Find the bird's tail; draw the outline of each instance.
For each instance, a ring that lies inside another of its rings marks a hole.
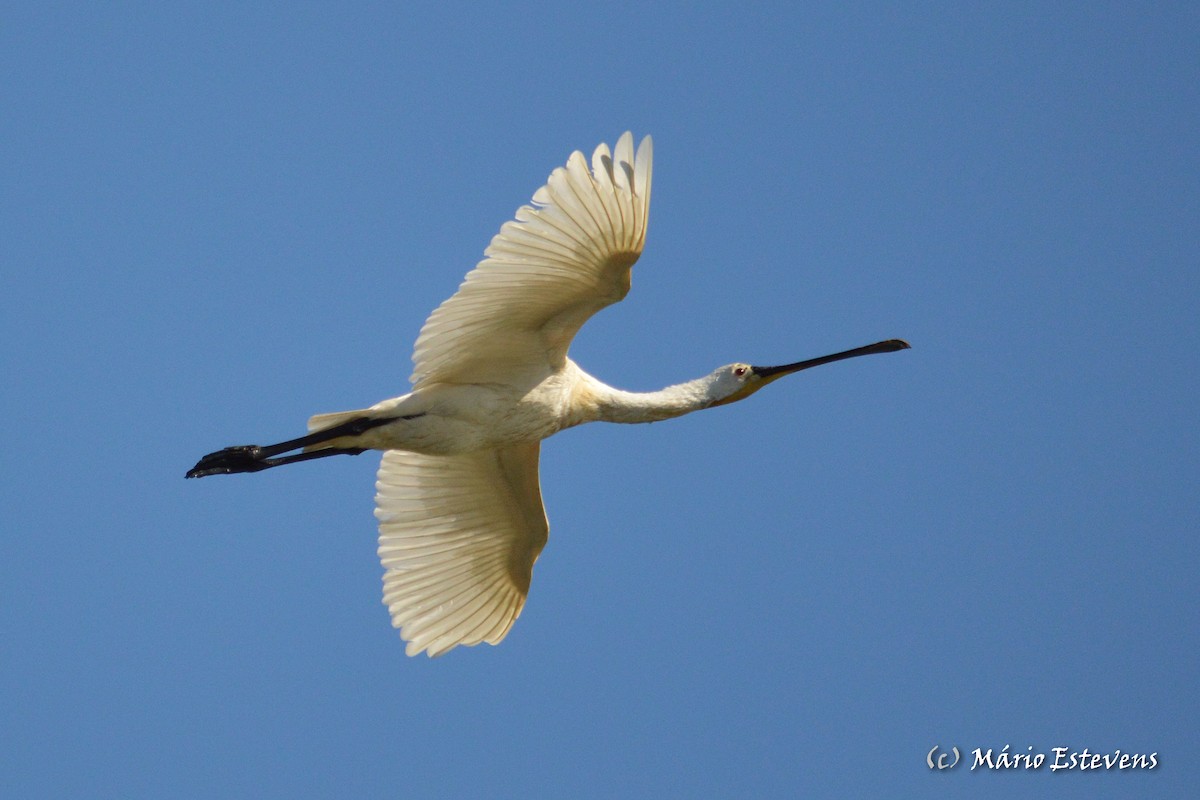
[[[356,410],[318,414],[310,417],[307,423],[307,429],[311,435],[335,428],[357,420],[369,419],[370,411],[365,409]],[[348,445],[349,442],[328,439],[319,443],[315,443],[304,448],[306,452],[319,449],[335,448]]]
[[[307,429],[310,433],[333,427],[356,418],[367,417],[369,413],[366,409],[318,414],[310,417],[307,423]]]

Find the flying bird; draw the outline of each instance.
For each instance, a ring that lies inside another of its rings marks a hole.
[[[412,391],[365,409],[314,415],[304,436],[275,444],[228,447],[202,457],[186,476],[190,478],[256,471],[328,456],[383,450],[377,478],[376,510],[383,575],[383,600],[411,655],[438,656],[457,646],[501,642],[519,615],[529,590],[533,566],[548,538],[548,524],[540,492],[538,468],[540,441],[566,428],[589,422],[639,423],[657,421],[742,400],[779,378],[815,366],[854,357],[907,349],[909,344],[897,338],[779,367],[732,363],[694,380],[645,394],[616,389],[588,374],[568,357],[568,347],[580,327],[596,312],[624,298],[630,288],[631,270],[645,244],[651,186],[652,139],[645,136],[634,153],[632,133],[624,133],[612,151],[603,143],[595,149],[590,164],[577,150],[493,238],[483,260],[466,277],[456,293],[430,314],[415,343]]]

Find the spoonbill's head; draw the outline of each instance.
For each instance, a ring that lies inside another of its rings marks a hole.
[[[778,366],[756,366],[744,363],[735,363],[720,368],[711,375],[710,394],[716,398],[710,407],[728,404],[744,399],[775,380],[802,370],[839,360],[870,354],[892,352],[911,348],[907,341],[892,339],[834,354]]]

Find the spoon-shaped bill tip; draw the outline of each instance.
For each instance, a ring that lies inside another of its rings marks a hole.
[[[907,341],[900,339],[889,339],[867,347],[872,348],[878,348],[873,352],[893,352],[906,349],[911,349],[911,345]]]

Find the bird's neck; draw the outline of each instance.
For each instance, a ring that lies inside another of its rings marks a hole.
[[[588,409],[587,421],[603,421],[617,423],[641,423],[665,420],[708,407],[713,402],[708,391],[709,378],[702,378],[650,392],[630,392],[611,387],[587,375],[587,380],[577,385],[577,390],[580,394],[581,405]]]

